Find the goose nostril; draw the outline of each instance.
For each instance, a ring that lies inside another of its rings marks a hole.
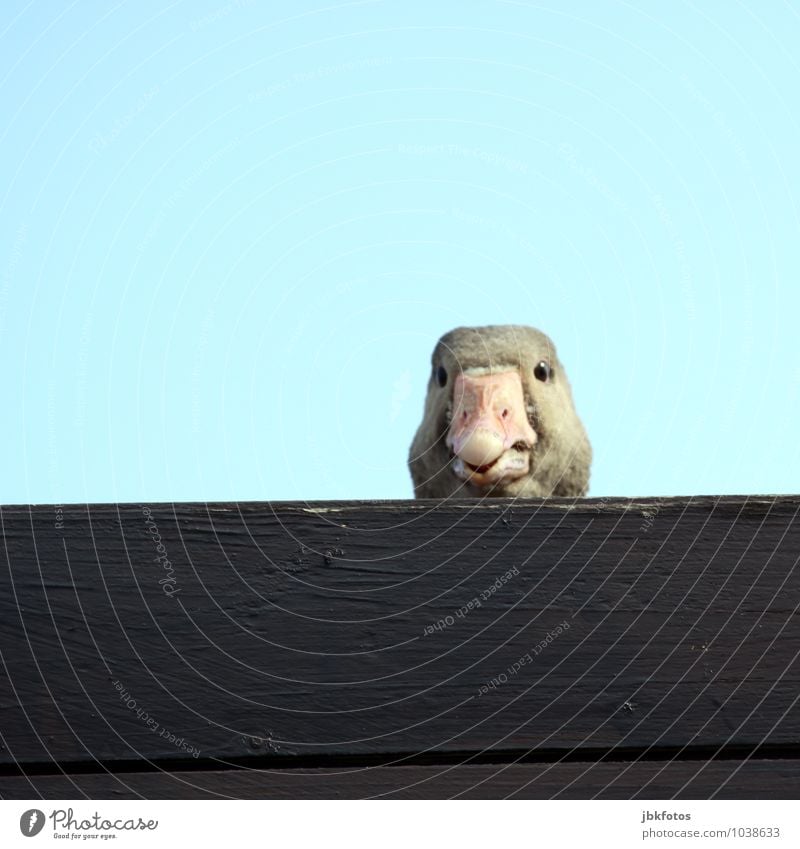
[[[509,414],[509,412],[507,408],[504,408],[501,415],[503,419],[507,418]]]

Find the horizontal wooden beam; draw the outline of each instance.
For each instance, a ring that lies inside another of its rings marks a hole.
[[[303,758],[324,768],[326,758],[504,751],[535,759],[538,752],[639,751],[642,759],[658,748],[793,747],[800,738],[799,497],[491,501],[15,506],[0,508],[4,566],[0,578],[0,772],[28,766],[58,772],[72,764],[201,759],[211,767],[231,761]]]
[[[791,760],[756,759],[713,761],[575,763],[557,764],[496,764],[432,766],[381,766],[358,769],[329,769],[273,770],[251,769],[165,772],[111,772],[23,777],[0,776],[0,799],[48,798],[147,799],[352,799],[377,798],[428,799],[464,798],[485,799],[709,799],[796,799],[800,790],[800,762]]]

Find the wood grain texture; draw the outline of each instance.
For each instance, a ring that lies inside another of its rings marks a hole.
[[[0,777],[0,799],[59,799],[82,798],[105,799],[357,799],[380,798],[409,799],[706,799],[796,799],[800,794],[800,765],[797,761],[775,760],[706,762],[579,763],[540,765],[379,766],[366,769],[244,770],[104,774],[22,777]]]
[[[794,745],[800,738],[799,497],[647,500],[390,502],[46,506],[0,507],[3,567],[0,571],[0,764],[53,764],[165,759],[220,761],[236,759],[508,750],[535,755],[537,751],[660,747]]]

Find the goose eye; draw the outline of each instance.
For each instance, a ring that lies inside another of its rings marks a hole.
[[[550,380],[552,373],[550,365],[545,361],[540,361],[534,369],[534,375],[539,381],[546,382]]]
[[[446,385],[448,377],[447,373],[444,367],[440,365],[436,370],[435,374],[437,382],[440,387],[444,387]]]

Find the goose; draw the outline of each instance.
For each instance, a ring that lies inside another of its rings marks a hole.
[[[540,330],[524,325],[494,325],[479,327],[459,327],[443,335],[434,347],[423,417],[409,450],[408,464],[417,498],[584,496],[588,490],[592,452],[587,434],[576,412],[567,375],[550,338]]]

